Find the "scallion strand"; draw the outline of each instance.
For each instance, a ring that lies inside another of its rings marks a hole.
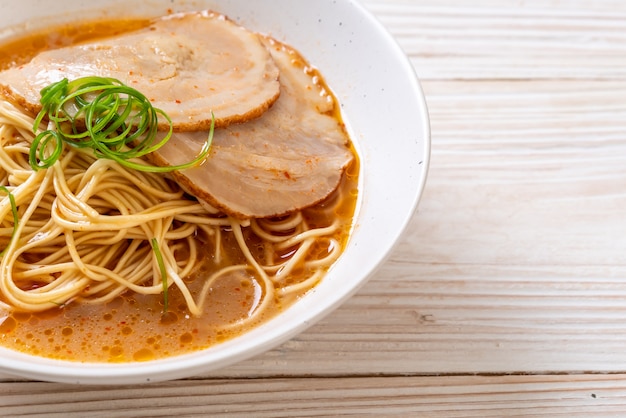
[[[64,79],[41,90],[41,110],[35,119],[33,130],[36,134],[41,124],[47,116],[52,128],[37,134],[32,144],[29,155],[29,163],[34,170],[49,168],[61,157],[63,142],[76,147],[88,147],[94,150],[97,157],[111,159],[128,168],[148,172],[168,172],[190,168],[199,164],[207,157],[212,143],[215,123],[215,118],[213,114],[210,128],[207,140],[197,157],[185,164],[160,167],[133,161],[158,150],[170,139],[173,133],[173,123],[167,114],[160,109],[154,107],[145,95],[113,78],[92,76],[79,78],[72,81]],[[158,128],[159,117],[165,120],[169,127],[163,138],[159,139]]]
[[[62,140],[57,131],[45,131],[38,134],[34,139],[29,152],[29,160],[33,169],[37,170],[51,167],[59,158],[63,150]],[[53,144],[50,147],[49,144]]]

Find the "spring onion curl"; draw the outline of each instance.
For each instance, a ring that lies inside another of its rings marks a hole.
[[[168,115],[160,109],[154,108],[145,95],[113,78],[91,76],[76,79],[72,81],[65,79],[50,85],[41,90],[41,109],[34,121],[33,131],[36,135],[30,149],[29,162],[34,170],[49,168],[61,157],[64,143],[77,147],[91,147],[98,158],[106,158],[132,169],[149,172],[167,172],[190,168],[203,162],[209,152],[213,137],[215,118],[213,114],[208,138],[198,156],[187,164],[162,167],[142,164],[131,159],[139,158],[156,151],[171,138],[173,131],[172,122]],[[167,121],[169,128],[165,136],[160,141],[157,137],[158,119],[159,115]],[[49,129],[36,134],[46,115],[49,121]]]

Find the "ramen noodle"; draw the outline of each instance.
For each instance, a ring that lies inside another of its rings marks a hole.
[[[29,35],[0,47],[0,85],[4,99],[0,103],[0,249],[0,345],[44,357],[81,361],[110,362],[146,361],[200,350],[241,334],[283,311],[317,285],[344,249],[350,233],[356,204],[359,160],[346,134],[336,102],[320,73],[292,48],[267,37],[246,31],[219,13],[201,12],[148,20],[83,23]],[[100,94],[110,91],[123,105],[91,115]],[[137,115],[143,108],[156,109],[152,125],[146,122],[146,134],[129,141],[123,134],[133,135],[143,126]],[[45,100],[46,92],[64,91],[66,101],[53,113]],[[221,38],[201,43],[206,30]],[[128,101],[132,95],[147,98],[138,105]],[[71,99],[72,92],[82,87],[90,91]],[[120,137],[123,141],[112,146],[107,141]],[[145,139],[147,153],[139,153]]]

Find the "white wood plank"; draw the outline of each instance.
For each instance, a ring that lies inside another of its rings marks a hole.
[[[493,377],[470,376],[450,377],[378,377],[323,379],[253,379],[182,381],[142,386],[120,387],[84,387],[39,383],[15,383],[9,386],[5,383],[0,392],[0,405],[3,416],[62,418],[85,417],[157,417],[166,416],[189,417],[200,416],[259,417],[372,416],[485,417],[590,417],[620,417],[626,407],[626,377],[615,376],[515,376]]]
[[[422,262],[447,263],[553,265],[557,266],[606,265],[623,266],[626,262],[626,226],[623,209],[626,205],[626,106],[622,98],[626,90],[626,83],[588,84],[580,82],[581,89],[575,97],[569,92],[558,91],[543,84],[516,83],[517,92],[509,84],[508,91],[499,90],[497,85],[485,86],[475,82],[471,91],[442,94],[432,92],[429,97],[433,134],[433,155],[428,187],[420,208],[419,224],[406,248],[411,248],[411,257],[419,255]],[[599,88],[589,90],[593,84]]]
[[[587,1],[553,2],[529,1],[520,2],[484,1],[473,2],[453,1],[438,2],[405,0],[393,2],[365,1],[365,5],[370,8],[395,37],[412,59],[421,79],[484,79],[573,78],[610,79],[626,77],[626,42],[626,6],[620,2],[591,2]]]

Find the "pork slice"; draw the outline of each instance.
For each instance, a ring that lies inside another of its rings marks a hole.
[[[279,70],[258,35],[244,29],[221,15],[209,12],[171,15],[157,20],[146,28],[112,37],[73,46],[42,52],[26,64],[0,72],[0,86],[7,97],[35,113],[40,109],[40,92],[43,87],[65,78],[71,80],[85,76],[113,77],[147,95],[154,105],[169,115],[177,132],[209,129],[213,111],[217,126],[224,126],[258,117],[272,105],[280,94]],[[166,129],[163,120],[158,128]]]
[[[321,201],[336,189],[344,171],[353,158],[344,126],[332,115],[335,106],[333,98],[320,82],[315,72],[307,71],[307,63],[294,51],[276,42],[266,40],[276,63],[280,69],[281,97],[262,117],[243,124],[239,124],[216,130],[210,155],[202,165],[173,173],[174,179],[191,194],[230,215],[240,218],[258,218],[278,216],[308,207]],[[177,133],[158,151],[152,155],[152,160],[160,165],[175,165],[190,161],[198,154],[207,137],[207,132]]]

